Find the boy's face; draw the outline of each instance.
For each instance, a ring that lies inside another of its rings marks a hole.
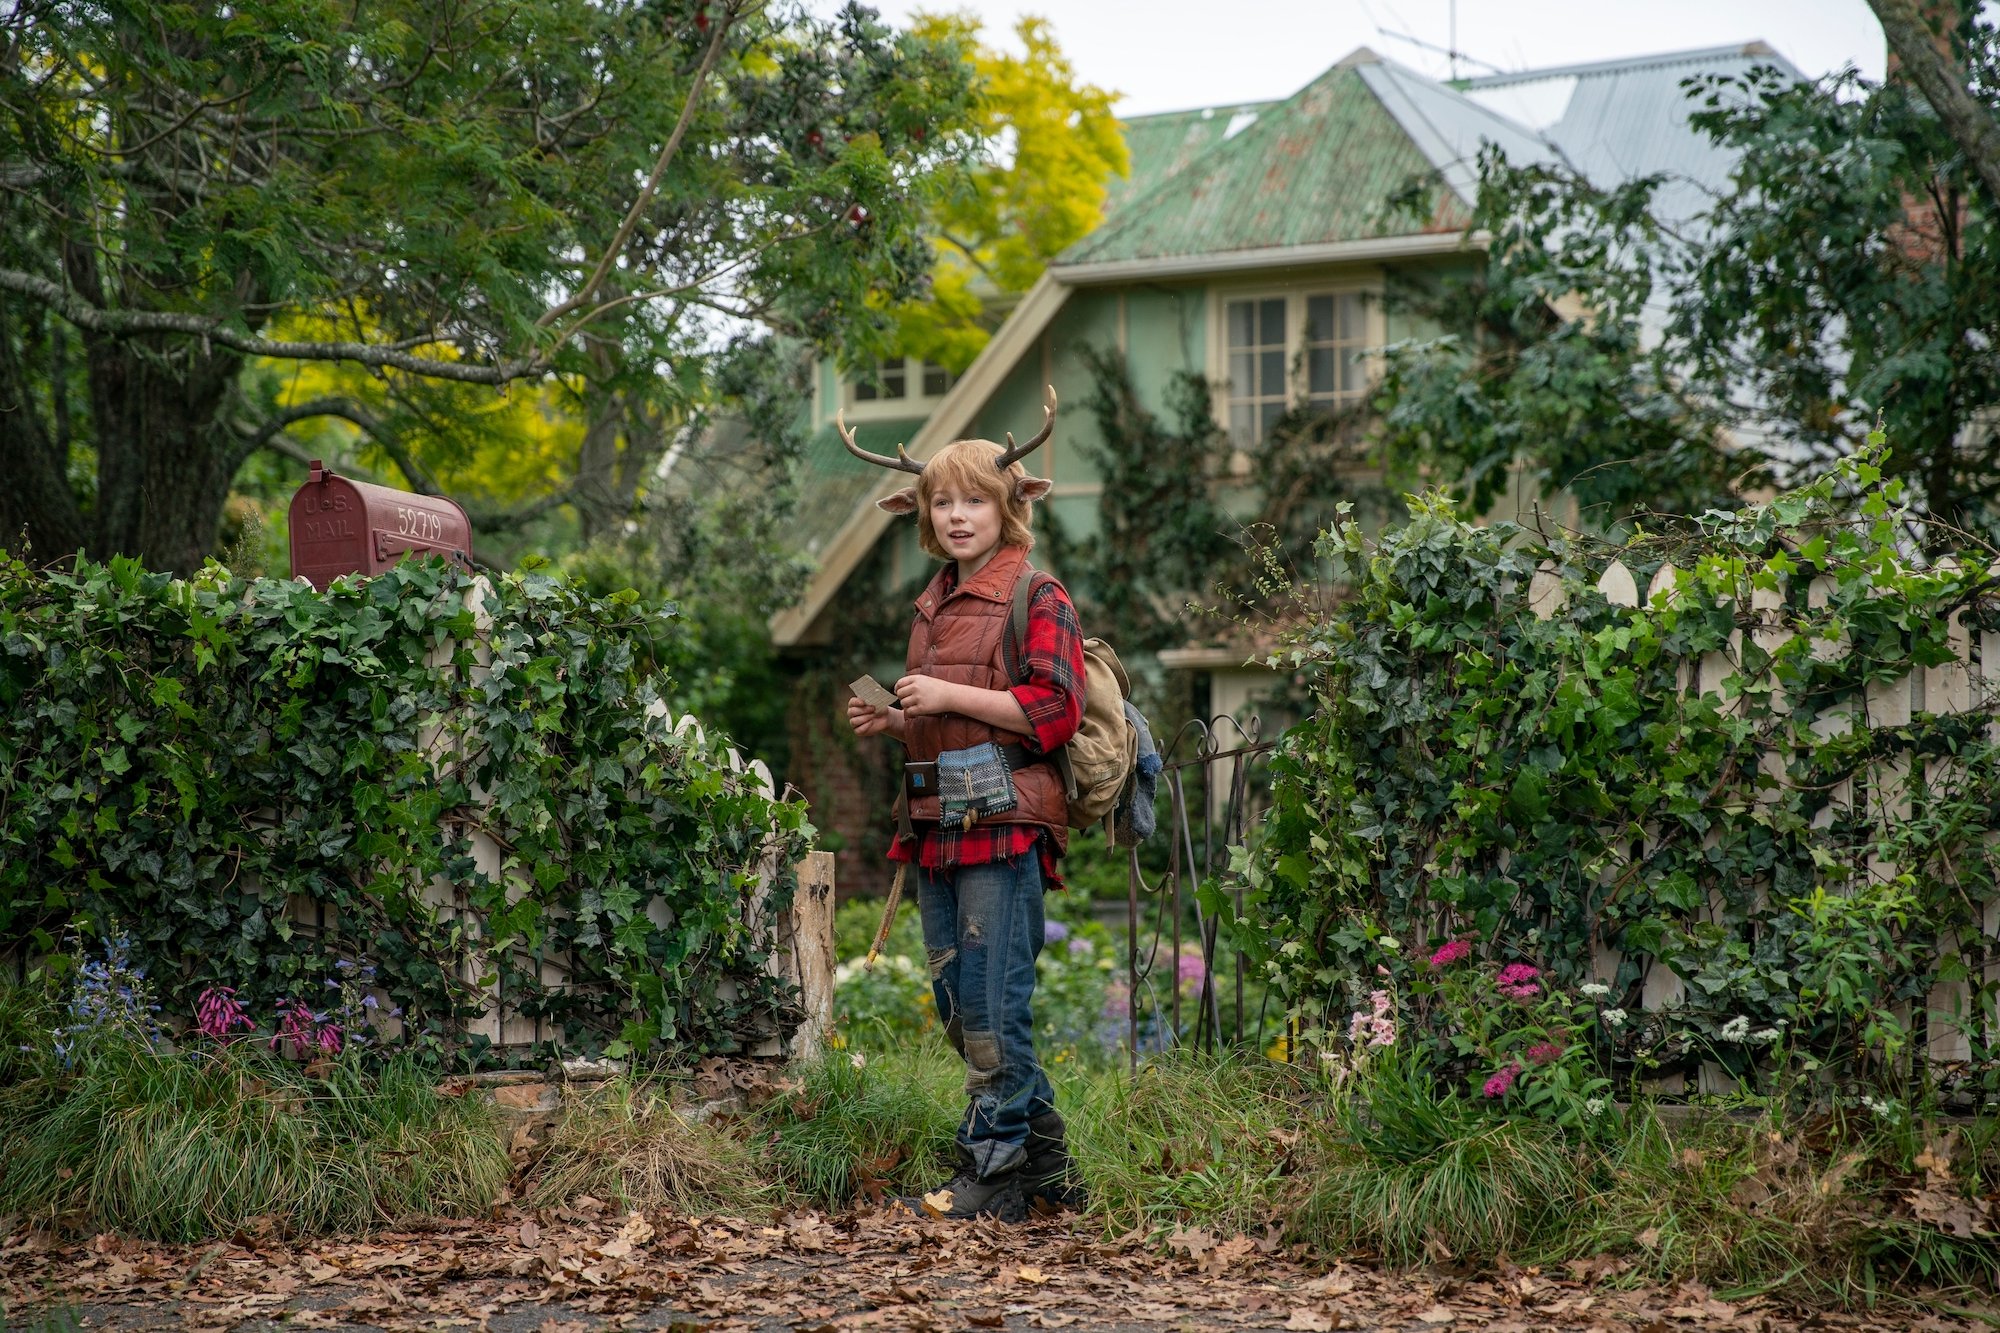
[[[936,540],[946,553],[965,569],[976,568],[997,547],[1003,526],[1002,505],[992,497],[974,490],[961,491],[947,485],[940,485],[931,495],[928,516]]]

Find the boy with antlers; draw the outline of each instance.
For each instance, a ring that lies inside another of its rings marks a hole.
[[[1051,757],[1075,735],[1085,709],[1083,640],[1074,607],[1060,583],[1028,564],[1031,507],[1052,484],[1027,475],[1018,461],[1050,438],[1057,398],[1049,387],[1043,428],[1022,445],[967,439],[947,445],[926,463],[863,452],[839,416],[836,424],[849,451],[864,461],[916,474],[916,484],[878,502],[886,512],[917,515],[919,546],[945,564],[918,598],[903,676],[895,683],[895,708],[850,699],[847,716],[857,736],[892,735],[907,747],[906,775],[890,857],[899,863],[889,914],[912,861],[918,869],[920,911],[937,1013],[965,1063],[968,1106],[957,1136],[959,1170],[947,1184],[909,1203],[934,1217],[1024,1220],[1034,1203],[1050,1209],[1081,1204],[1052,1089],[1034,1051],[1031,1009],[1036,960],[1044,944],[1043,889],[1054,884],[1067,839],[1066,785]],[[1031,580],[1025,641],[1017,646],[1010,631],[1018,580]]]

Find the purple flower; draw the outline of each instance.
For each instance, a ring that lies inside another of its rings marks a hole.
[[[1072,958],[1088,955],[1094,952],[1094,945],[1090,939],[1082,937],[1076,937],[1068,940],[1067,951]]]
[[[1508,1092],[1522,1071],[1522,1067],[1518,1063],[1509,1065],[1494,1073],[1483,1085],[1483,1095],[1489,1098],[1501,1098]]]
[[[1068,938],[1070,933],[1069,928],[1062,922],[1055,920],[1046,920],[1044,927],[1044,944],[1050,944],[1062,941]]]
[[[1531,1064],[1539,1066],[1552,1063],[1561,1057],[1564,1048],[1559,1044],[1552,1041],[1545,1041],[1529,1047],[1525,1053],[1527,1059]]]
[[[1441,968],[1469,957],[1471,950],[1470,942],[1463,940],[1451,940],[1440,947],[1430,956],[1429,965],[1433,968]]]

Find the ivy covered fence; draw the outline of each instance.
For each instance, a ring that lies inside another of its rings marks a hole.
[[[543,572],[472,581],[434,563],[406,563],[368,580],[341,580],[322,595],[301,582],[241,579],[216,566],[179,581],[122,560],[42,571],[0,554],[0,949],[19,962],[125,934],[174,1020],[188,1021],[203,990],[228,987],[261,1022],[298,1001],[317,1011],[371,968],[380,1038],[445,1065],[528,1058],[553,1050],[689,1058],[767,1040],[799,1019],[793,988],[770,967],[774,928],[811,833],[802,804],[774,799],[765,778],[669,715],[646,655],[674,627],[627,595],[596,599]]]
[[[2000,834],[2000,586],[1989,551],[1923,564],[1907,555],[1908,517],[1873,451],[1799,492],[1619,542],[1466,522],[1442,496],[1412,500],[1409,523],[1371,542],[1350,522],[1321,540],[1347,595],[1307,621],[1280,658],[1311,674],[1316,709],[1286,737],[1275,762],[1274,805],[1260,842],[1237,860],[1250,892],[1236,932],[1286,996],[1298,1041],[1337,1049],[1377,989],[1397,995],[1444,1070],[1479,1086],[1495,1061],[1426,1001],[1437,952],[1461,940],[1497,963],[1520,963],[1561,991],[1593,997],[1585,1030],[1602,1067],[1667,1091],[1762,1086],[1812,1070],[1850,1089],[1933,1079],[1954,1096],[1999,1092],[2000,904],[1993,835]]]

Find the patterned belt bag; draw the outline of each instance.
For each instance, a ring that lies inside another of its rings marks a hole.
[[[942,752],[936,760],[941,830],[955,832],[972,828],[979,820],[1014,810],[1019,803],[1011,771],[1001,748],[990,742],[970,747]]]

